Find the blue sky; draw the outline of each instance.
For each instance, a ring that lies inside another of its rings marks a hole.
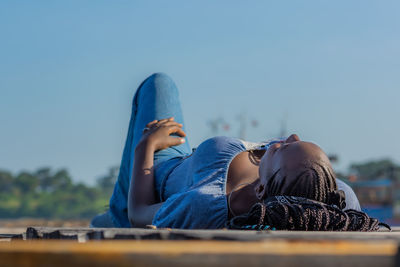
[[[154,72],[164,71],[174,79],[180,90],[187,131],[191,144],[195,146],[212,134],[207,122],[220,116],[233,124],[233,129],[225,134],[237,137],[238,114],[245,114],[249,120],[256,119],[259,123],[258,128],[248,128],[246,137],[250,140],[264,140],[279,135],[281,122],[285,117],[288,133],[297,132],[303,139],[315,142],[328,153],[336,153],[341,157],[336,169],[345,170],[349,163],[385,157],[400,161],[399,123],[400,105],[400,33],[400,3],[395,1],[179,1],[0,1],[0,168],[13,171],[34,170],[39,167],[68,168],[75,180],[91,183],[111,166],[119,164],[129,120],[131,99],[136,88],[144,78]]]

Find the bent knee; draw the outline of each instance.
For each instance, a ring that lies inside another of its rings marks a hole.
[[[155,88],[159,89],[162,88],[176,88],[175,84],[171,77],[166,74],[161,72],[159,72],[152,74],[148,79],[147,78],[148,82],[153,83]]]
[[[157,93],[161,93],[163,94],[168,93],[177,92],[177,89],[175,84],[171,77],[166,74],[161,72],[158,72],[151,75],[145,80],[141,86],[141,90],[150,91],[152,91],[157,94]]]
[[[152,79],[156,81],[161,81],[163,82],[167,81],[169,81],[167,82],[172,81],[171,77],[165,73],[161,72],[158,72],[154,73],[148,77],[148,79]]]

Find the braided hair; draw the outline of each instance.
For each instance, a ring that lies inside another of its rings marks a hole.
[[[374,218],[369,217],[366,213],[354,210],[344,210],[346,206],[344,192],[337,187],[335,175],[327,157],[311,156],[306,152],[291,158],[284,158],[287,165],[283,165],[268,177],[262,179],[266,182],[260,184],[257,190],[258,196],[261,202],[254,205],[248,213],[234,217],[227,224],[227,228],[234,229],[268,229],[314,231],[377,231],[380,226],[390,227]]]
[[[337,190],[336,178],[334,173],[330,164],[325,164],[317,162],[314,162],[306,167],[299,173],[292,177],[282,176],[280,170],[280,169],[271,176],[268,180],[265,197],[280,196],[280,195],[301,197],[310,199],[329,204],[335,205],[341,209],[345,209],[345,193],[341,190]]]
[[[329,205],[321,202],[300,197],[284,196],[276,196],[267,199],[262,203],[258,203],[253,206],[247,214],[240,215],[233,218],[227,223],[227,228],[232,229],[239,229],[244,230],[248,229],[267,230],[267,229],[309,231],[377,231],[381,225],[391,230],[387,224],[379,222],[377,219],[369,217],[366,213],[354,210],[348,210],[344,211],[335,205]]]

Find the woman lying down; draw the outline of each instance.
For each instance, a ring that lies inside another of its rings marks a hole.
[[[382,224],[360,211],[359,202],[351,188],[336,178],[326,154],[314,143],[302,141],[295,133],[284,139],[255,144],[228,137],[216,137],[203,141],[193,153],[189,146],[183,125],[183,118],[178,96],[178,91],[174,83],[167,75],[158,73],[149,77],[140,85],[133,99],[132,115],[118,179],[110,203],[110,210],[105,214],[97,216],[92,222],[93,227],[144,227],[151,224],[159,228],[210,229],[228,228],[233,229],[339,231],[377,231]]]

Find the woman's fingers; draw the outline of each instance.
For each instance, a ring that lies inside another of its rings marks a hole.
[[[180,126],[169,126],[169,134],[174,133],[182,137],[185,137],[186,135],[185,133]]]
[[[169,136],[168,139],[168,146],[172,146],[179,145],[185,142],[185,139],[184,138]]]
[[[172,117],[168,118],[167,118],[159,120],[154,120],[148,123],[144,129],[144,131],[154,128],[154,127],[163,126],[167,123],[175,121],[174,120],[174,118]]]
[[[152,124],[149,126],[147,127],[151,129],[161,127],[167,127],[174,126],[183,127],[183,125],[177,122],[173,121],[164,121],[161,123],[156,123]]]
[[[158,121],[159,120],[154,120],[150,122],[145,126],[149,128],[156,124]]]
[[[159,120],[154,120],[150,122],[146,125],[146,127],[150,127],[156,124],[161,124],[169,121],[173,121],[174,119],[174,117],[169,117],[171,118],[167,118]]]
[[[177,122],[173,121],[169,121],[164,123],[161,125],[165,127],[174,126],[183,127],[183,125]]]
[[[163,124],[170,121],[173,121],[175,119],[172,117],[168,118],[166,118],[158,121],[158,124]]]

